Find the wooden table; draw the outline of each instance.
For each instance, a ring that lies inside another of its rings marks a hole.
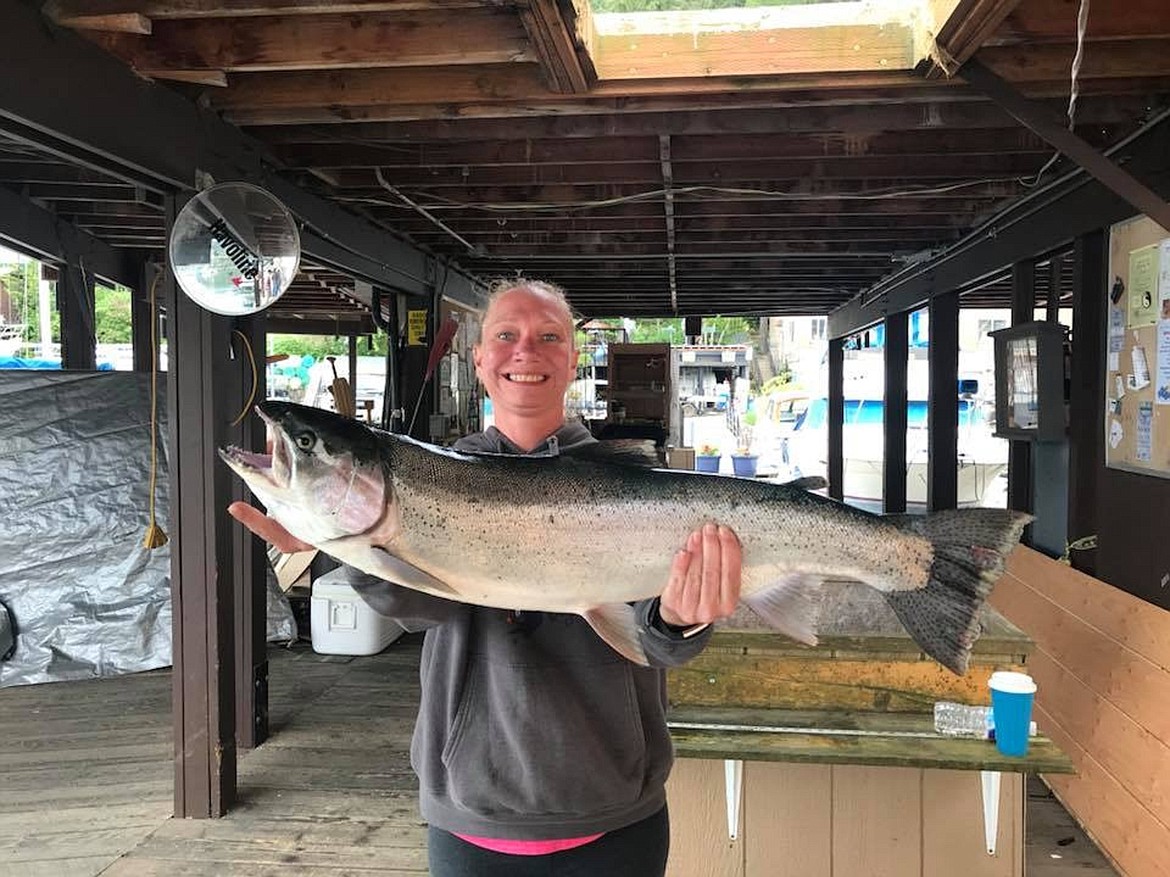
[[[1023,872],[1024,774],[1072,772],[1071,760],[1045,737],[1033,737],[1026,758],[1003,757],[991,741],[945,738],[933,731],[933,703],[940,700],[988,704],[987,679],[995,669],[1025,669],[1032,641],[995,612],[987,609],[968,673],[959,678],[922,654],[875,591],[852,583],[835,583],[825,588],[819,646],[807,648],[764,628],[744,611],[715,633],[707,650],[693,662],[669,672],[670,724],[678,759],[669,787],[674,836],[669,877],[855,877],[931,877],[1021,877]]]

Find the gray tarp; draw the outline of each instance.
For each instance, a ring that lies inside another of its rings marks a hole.
[[[171,660],[171,620],[168,546],[150,550],[141,547],[148,523],[148,492],[150,481],[150,376],[124,372],[0,372],[0,600],[7,605],[18,637],[15,655],[0,664],[0,686],[111,675],[168,666]],[[160,395],[164,378],[160,377],[158,472],[155,499],[156,521],[167,531],[168,487],[165,441],[165,406]],[[269,621],[269,639],[295,639],[291,612],[283,601],[284,618]]]

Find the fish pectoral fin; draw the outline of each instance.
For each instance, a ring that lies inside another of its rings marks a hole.
[[[818,596],[823,581],[819,578],[801,574],[793,574],[776,581],[764,589],[740,599],[746,604],[773,628],[797,641],[812,646],[817,645],[816,629],[819,603]]]
[[[642,666],[648,666],[649,662],[641,646],[635,609],[624,603],[601,604],[586,610],[581,614],[599,636],[618,653],[632,662]]]
[[[377,546],[369,546],[368,552],[365,558],[354,558],[350,563],[365,571],[394,583],[440,596],[459,599],[459,593],[447,583],[436,577]]]

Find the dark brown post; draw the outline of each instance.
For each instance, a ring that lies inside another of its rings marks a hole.
[[[1104,364],[1107,354],[1105,342],[1108,318],[1107,235],[1101,230],[1079,237],[1075,243],[1073,274],[1073,328],[1070,371],[1069,406],[1069,453],[1068,537],[1071,542],[1098,532],[1097,510],[1099,503],[1098,479],[1104,463],[1103,430]],[[1089,574],[1096,575],[1096,549],[1070,552],[1071,565]]]
[[[843,488],[844,463],[843,442],[844,398],[844,337],[829,340],[828,347],[828,377],[827,424],[828,443],[827,454],[828,463],[827,474],[829,496],[841,501],[844,495]]]
[[[959,296],[956,291],[933,296],[929,303],[929,370],[930,380],[928,412],[928,510],[952,509],[957,507],[958,399]]]
[[[227,424],[241,405],[225,367],[231,339],[227,319],[202,310],[178,289],[168,269],[162,283],[167,311],[168,362],[167,399],[171,497],[169,521],[173,626],[172,717],[175,751],[175,817],[220,817],[233,805],[236,792],[235,704],[233,666],[236,659],[231,612],[235,583],[230,573],[233,532],[225,512],[231,489],[228,469],[216,459],[216,445],[227,438]],[[174,205],[168,198],[168,232],[174,216]]]
[[[1031,511],[1033,506],[1032,463],[1032,443],[1026,440],[1009,440],[1008,492],[1007,503],[1009,508],[1022,511]],[[1035,300],[1035,265],[1030,260],[1014,264],[1012,268],[1012,325],[1034,322]]]
[[[885,320],[884,399],[883,405],[884,417],[883,510],[887,513],[905,512],[907,493],[906,465],[908,416],[907,412],[908,396],[909,314],[904,311],[888,315]]]

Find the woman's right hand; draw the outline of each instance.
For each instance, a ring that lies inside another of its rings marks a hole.
[[[281,524],[246,502],[238,501],[229,504],[228,513],[255,534],[286,554],[298,552],[315,550],[313,546],[300,540],[287,531]]]

